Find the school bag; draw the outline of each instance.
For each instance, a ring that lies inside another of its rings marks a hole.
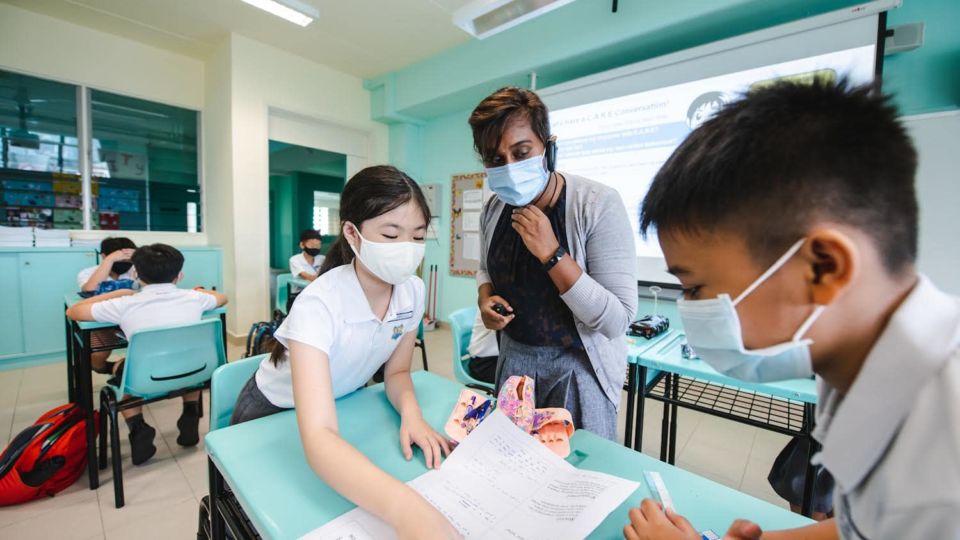
[[[47,496],[52,496],[70,486],[81,476],[87,465],[86,416],[83,410],[75,404],[68,404],[56,408],[44,414],[32,425],[20,432],[0,455],[0,506],[16,504]]]
[[[246,349],[243,357],[245,358],[265,353],[272,352],[273,335],[282,323],[284,319],[284,315],[279,310],[275,310],[271,321],[263,321],[253,323],[247,337],[246,344]]]

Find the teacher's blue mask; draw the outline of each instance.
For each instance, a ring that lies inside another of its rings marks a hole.
[[[542,154],[528,159],[493,168],[486,168],[488,186],[502,201],[510,205],[519,207],[530,204],[545,188],[549,179],[549,173],[544,166],[544,155]]]

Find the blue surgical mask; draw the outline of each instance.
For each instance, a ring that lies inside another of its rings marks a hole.
[[[519,207],[530,204],[545,188],[549,179],[549,173],[544,166],[544,153],[532,158],[493,168],[486,168],[488,186],[502,201],[510,205]]]
[[[811,340],[802,338],[826,307],[818,305],[811,314],[800,326],[790,341],[759,349],[747,350],[743,342],[741,326],[736,307],[739,303],[785,264],[801,247],[805,241],[801,239],[733,301],[728,294],[722,294],[713,299],[699,300],[678,300],[677,305],[688,342],[698,356],[722,374],[748,382],[766,382],[810,377],[813,373],[810,349]]]

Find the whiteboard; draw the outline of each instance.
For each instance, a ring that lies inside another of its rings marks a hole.
[[[918,166],[916,183],[920,214],[918,267],[940,288],[952,294],[960,295],[960,110],[904,117],[904,123],[913,139],[918,152]]]

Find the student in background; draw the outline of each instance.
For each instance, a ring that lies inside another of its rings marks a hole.
[[[915,190],[916,151],[891,102],[874,90],[820,80],[810,84],[784,82],[750,92],[744,99],[727,106],[691,134],[659,171],[642,206],[640,231],[655,227],[670,271],[681,280],[685,293],[677,306],[690,344],[703,360],[727,375],[752,382],[819,376],[817,418],[814,436],[824,447],[813,459],[827,469],[836,481],[833,500],[836,518],[794,530],[765,532],[749,521],[734,522],[724,539],[960,539],[960,300],[941,291],[916,269],[918,208]],[[700,535],[685,519],[648,500],[629,514],[631,522],[624,530],[627,539],[700,539]]]
[[[102,240],[100,248],[100,264],[83,269],[77,274],[77,282],[81,292],[97,292],[103,282],[125,280],[130,287],[122,288],[138,288],[139,284],[136,273],[130,260],[136,248],[133,241],[125,237],[109,237]],[[91,367],[96,373],[107,374],[111,373],[111,366],[107,365],[107,361],[110,355],[109,351],[91,353]]]
[[[468,353],[470,357],[468,364],[468,370],[473,378],[491,384],[495,383],[496,370],[499,353],[496,332],[486,328],[483,322],[481,314],[478,312],[474,322],[470,342],[468,346]]]
[[[79,290],[83,292],[96,292],[101,283],[108,281],[128,280],[136,284],[137,276],[130,259],[136,247],[133,241],[125,237],[109,237],[102,240],[100,248],[100,264],[83,269],[77,275]]]
[[[182,276],[183,256],[177,249],[165,244],[154,244],[137,248],[131,259],[143,286],[139,292],[123,289],[89,298],[70,307],[66,315],[74,320],[105,322],[118,324],[128,339],[139,331],[153,327],[199,322],[204,312],[226,304],[227,297],[215,291],[179,289],[175,286]],[[132,460],[135,466],[145,462],[157,451],[153,443],[156,431],[143,420],[142,407],[121,411],[130,430],[129,436]],[[199,438],[198,427],[200,390],[183,396],[183,411],[177,422],[179,433],[177,443],[185,447],[197,445]],[[114,374],[119,377],[122,373],[122,361],[115,365]]]
[[[320,252],[322,245],[322,238],[318,231],[312,229],[308,229],[301,232],[299,245],[302,251],[290,257],[289,262],[291,274],[298,278],[310,281],[316,280],[319,274],[319,270],[323,263],[325,257]]]
[[[456,538],[456,531],[439,512],[411,488],[385,473],[339,436],[335,400],[362,387],[381,366],[385,366],[385,394],[400,416],[399,446],[406,459],[412,459],[411,443],[421,447],[427,466],[435,469],[450,450],[448,442],[424,421],[413,388],[410,371],[416,335],[425,308],[425,286],[414,274],[424,255],[424,239],[429,219],[428,208],[420,187],[404,173],[389,165],[365,168],[347,182],[340,201],[341,234],[325,260],[318,279],[302,292],[274,336],[281,345],[264,361],[239,394],[232,422],[242,422],[296,407],[298,426],[307,460],[320,478],[343,496],[395,527],[400,538]],[[391,429],[382,425],[368,425],[371,430]]]

